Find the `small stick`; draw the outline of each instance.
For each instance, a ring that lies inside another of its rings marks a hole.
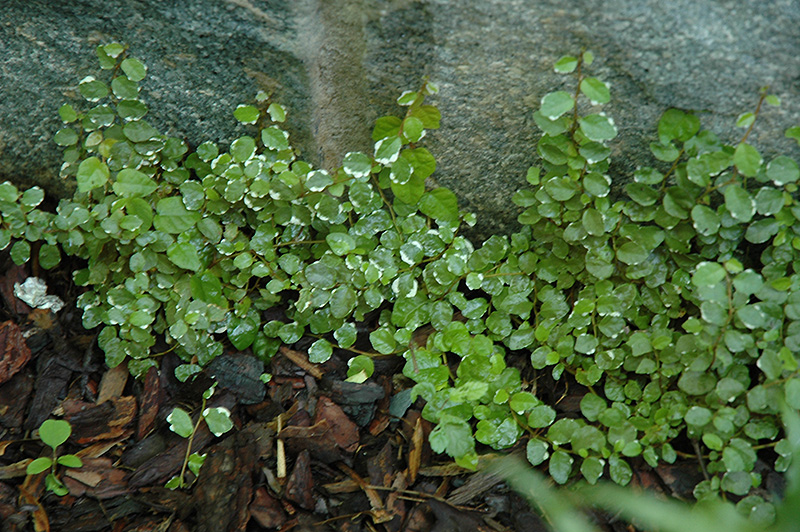
[[[282,439],[278,436],[276,445],[277,463],[277,478],[282,479],[286,477],[286,458],[285,454],[284,443]],[[278,423],[277,430],[277,434],[279,435],[282,428],[282,418],[279,414],[277,422]]]
[[[279,350],[281,354],[282,354],[296,365],[307,372],[315,378],[319,380],[322,379],[323,375],[322,371],[315,365],[310,362],[305,354],[295,350],[293,350],[285,346],[281,346]]]

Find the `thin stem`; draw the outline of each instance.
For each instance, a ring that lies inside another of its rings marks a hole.
[[[195,435],[199,429],[200,424],[203,418],[202,412],[205,410],[206,402],[205,396],[202,401],[202,404],[200,413],[190,436],[189,437],[179,479],[180,479],[180,486],[185,487],[184,480],[185,473],[191,452],[192,445]]]

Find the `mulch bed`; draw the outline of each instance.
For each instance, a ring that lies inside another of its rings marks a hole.
[[[439,532],[546,531],[541,519],[497,478],[482,472],[469,474],[446,457],[432,453],[427,438],[433,425],[421,418],[422,400],[411,404],[407,382],[396,380],[403,360],[377,359],[375,376],[363,385],[345,382],[347,353],[320,365],[309,364],[303,342],[282,348],[267,367],[248,353],[229,352],[216,360],[194,382],[182,383],[173,378],[173,370],[181,361],[169,352],[138,382],[129,377],[125,364],[108,370],[92,333],[82,328],[68,281],[48,278],[68,306],[56,315],[47,310],[32,309],[13,296],[13,287],[31,274],[23,267],[10,267],[0,279],[0,446],[0,519],[4,530],[77,532],[102,531],[324,531]],[[214,437],[202,424],[191,449],[207,455],[199,476],[188,490],[168,490],[163,485],[180,471],[188,442],[171,432],[165,419],[176,405],[197,415],[202,392],[216,380],[219,388],[207,405],[228,407],[236,428],[221,437]],[[60,468],[60,475],[70,494],[61,498],[45,490],[44,474],[25,476],[29,461],[50,451],[32,433],[46,418],[66,418],[74,432],[59,453],[76,453],[85,465],[78,469]],[[686,496],[700,475],[696,462],[687,462],[656,469],[637,468],[634,483],[674,495]],[[609,515],[594,515],[600,529],[619,531],[635,529]],[[274,376],[266,386],[258,378],[264,370]],[[564,395],[560,406],[576,403],[575,397]]]

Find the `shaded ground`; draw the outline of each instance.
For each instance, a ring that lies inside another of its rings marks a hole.
[[[193,383],[180,383],[172,376],[179,359],[169,352],[161,357],[161,371],[151,370],[141,382],[130,378],[124,365],[110,370],[104,364],[93,333],[82,328],[67,273],[50,272],[47,283],[68,305],[56,315],[44,310],[33,310],[13,296],[14,283],[23,281],[33,273],[24,268],[10,267],[0,279],[0,520],[7,531],[49,530],[65,532],[114,531],[255,531],[259,530],[421,532],[511,531],[532,532],[547,530],[530,508],[498,479],[484,473],[469,474],[442,456],[433,454],[426,438],[433,426],[420,417],[422,401],[411,403],[407,383],[397,378],[402,360],[377,360],[375,376],[363,385],[345,382],[346,358],[334,357],[323,366],[308,363],[304,341],[282,348],[267,367],[247,353],[227,353]],[[202,424],[191,449],[208,455],[199,475],[189,490],[167,490],[163,485],[180,471],[188,442],[170,431],[165,419],[176,405],[198,415],[202,393],[212,382],[211,371],[220,385],[208,405],[229,407],[236,428],[217,439]],[[84,467],[59,471],[70,495],[59,497],[45,491],[44,474],[25,476],[27,463],[50,452],[32,433],[47,418],[68,419],[74,432],[59,454],[74,453],[83,459]],[[653,470],[644,464],[635,469],[634,483],[667,494],[688,497],[700,474],[696,461],[689,460]],[[576,388],[553,401],[563,415],[570,415],[583,393]],[[596,521],[603,530],[630,531],[635,529],[608,515],[596,515]],[[264,370],[274,375],[266,386],[258,380]]]

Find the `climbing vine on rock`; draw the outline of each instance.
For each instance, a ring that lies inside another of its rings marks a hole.
[[[741,510],[768,521],[772,507],[762,499],[755,465],[761,449],[769,449],[777,471],[787,470],[791,455],[777,415],[781,401],[800,409],[800,379],[796,354],[800,349],[800,207],[795,196],[800,170],[793,159],[781,155],[766,163],[747,139],[763,105],[780,103],[764,90],[755,110],[736,121],[745,130],[740,141],[728,146],[691,114],[671,108],[658,121],[652,166],[637,169],[630,183],[613,191],[608,165],[617,125],[599,109],[611,99],[607,83],[585,74],[593,59],[590,53],[559,59],[554,69],[575,78],[574,90],[547,93],[533,119],[543,133],[536,149],[542,163],[527,172],[527,186],[513,195],[523,229],[509,236],[494,236],[476,246],[458,232],[476,218],[459,210],[455,194],[444,188],[426,189],[424,180],[436,170],[435,158],[422,146],[426,133],[439,127],[440,112],[425,99],[438,91],[431,82],[398,97],[405,115],[379,118],[373,130],[374,153],[346,153],[340,168],[328,173],[298,159],[283,128],[286,111],[261,92],[255,104],[238,106],[233,116],[252,130],[223,149],[209,140],[192,151],[182,140],[163,135],[144,119],[148,111],[138,92],[147,68],[117,43],[97,48],[104,79],[86,77],[78,87],[90,108],[84,112],[65,105],[58,111],[65,125],[54,138],[64,149],[63,177],[78,182],[74,198],[62,200],[54,213],[38,209],[45,195],[37,186],[22,193],[10,183],[0,184],[0,243],[18,265],[34,257],[44,269],[56,267],[63,253],[87,262],[73,277],[86,290],[78,300],[86,329],[99,328],[98,340],[110,367],[125,361],[137,376],[157,363],[155,345],[164,343],[185,361],[175,372],[185,380],[222,353],[224,342],[268,361],[280,347],[310,337],[309,360],[321,364],[337,350],[352,353],[350,377],[362,381],[371,375],[373,356],[393,355],[406,359],[402,374],[414,383],[412,396],[425,399],[424,417],[437,425],[430,436],[431,447],[471,469],[478,463],[477,444],[504,450],[524,440],[530,463],[544,466],[558,484],[582,475],[590,484],[605,476],[624,486],[632,477],[629,459],[639,457],[652,466],[676,460],[679,453],[695,456],[707,477],[694,488],[698,499],[723,492],[738,497]],[[558,410],[554,390],[581,397],[578,410],[567,415]],[[791,128],[786,136],[800,141],[800,128]]]

